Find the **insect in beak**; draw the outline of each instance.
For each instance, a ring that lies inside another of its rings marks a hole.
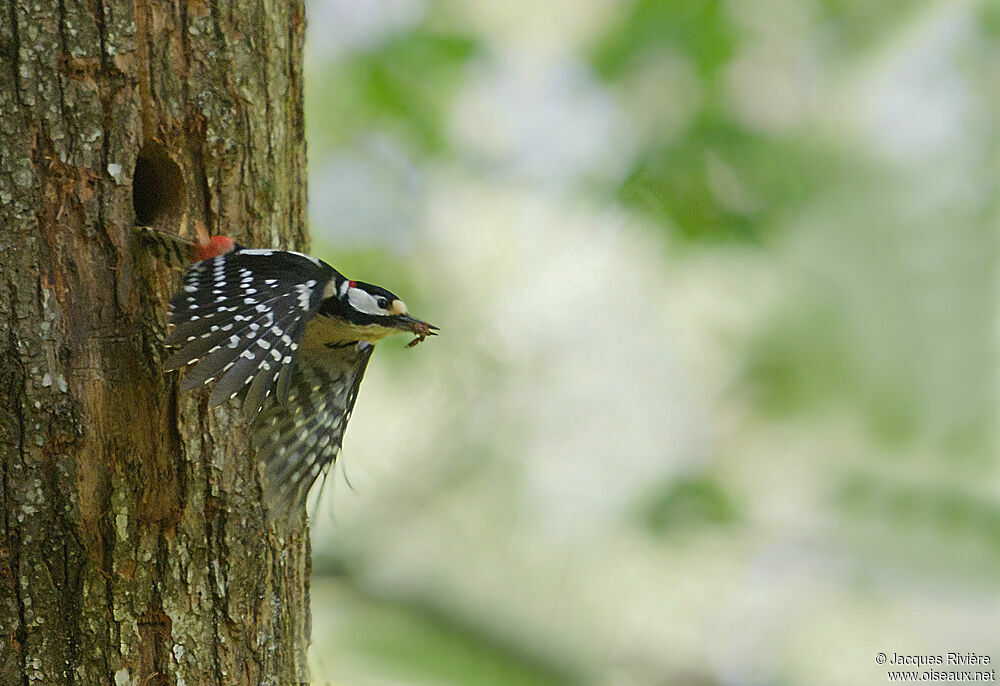
[[[428,336],[436,335],[437,327],[421,320],[416,319],[407,315],[400,315],[394,318],[393,323],[397,328],[414,333],[417,337],[409,343],[406,347],[412,347],[421,342]]]

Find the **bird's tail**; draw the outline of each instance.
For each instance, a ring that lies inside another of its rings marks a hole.
[[[184,269],[192,262],[195,255],[196,243],[171,233],[150,227],[142,226],[135,226],[134,231],[137,240],[155,257],[173,268]]]
[[[134,231],[137,239],[156,257],[172,268],[185,269],[193,262],[197,262],[230,252],[237,246],[230,238],[223,236],[209,236],[200,221],[196,226],[198,237],[197,241],[190,240],[169,232],[146,226],[135,226]]]

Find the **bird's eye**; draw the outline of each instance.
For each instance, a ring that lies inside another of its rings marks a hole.
[[[386,309],[388,305],[388,301],[385,297],[381,296],[375,297],[376,303],[379,308]]]

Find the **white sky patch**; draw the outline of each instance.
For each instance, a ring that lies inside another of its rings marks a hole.
[[[449,128],[452,139],[472,157],[486,160],[511,176],[550,186],[562,187],[584,177],[613,183],[627,172],[635,142],[626,119],[609,93],[581,62],[571,61],[538,64],[517,54],[502,54],[475,65],[451,112]]]
[[[350,146],[340,150],[311,171],[309,212],[311,224],[315,233],[338,245],[377,243],[398,252],[407,252],[412,246],[415,231],[422,226],[424,213],[423,198],[425,192],[421,170],[399,145],[387,135],[370,134],[361,137]]]
[[[959,49],[975,37],[970,8],[960,3],[937,3],[907,31],[901,34],[866,74],[844,94],[839,114],[856,125],[866,144],[899,162],[906,162],[927,156],[953,156],[958,148],[967,148],[972,143],[965,134],[971,114],[971,94],[960,64]]]
[[[406,31],[420,22],[426,13],[426,0],[365,0],[361,3],[354,0],[310,0],[307,4],[307,15],[310,37],[306,44],[306,56],[307,64],[336,57],[347,52],[372,49],[393,35]]]

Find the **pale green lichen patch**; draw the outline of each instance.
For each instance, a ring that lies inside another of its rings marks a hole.
[[[123,541],[128,540],[128,515],[125,511],[117,513],[115,521],[116,529],[119,539]]]

